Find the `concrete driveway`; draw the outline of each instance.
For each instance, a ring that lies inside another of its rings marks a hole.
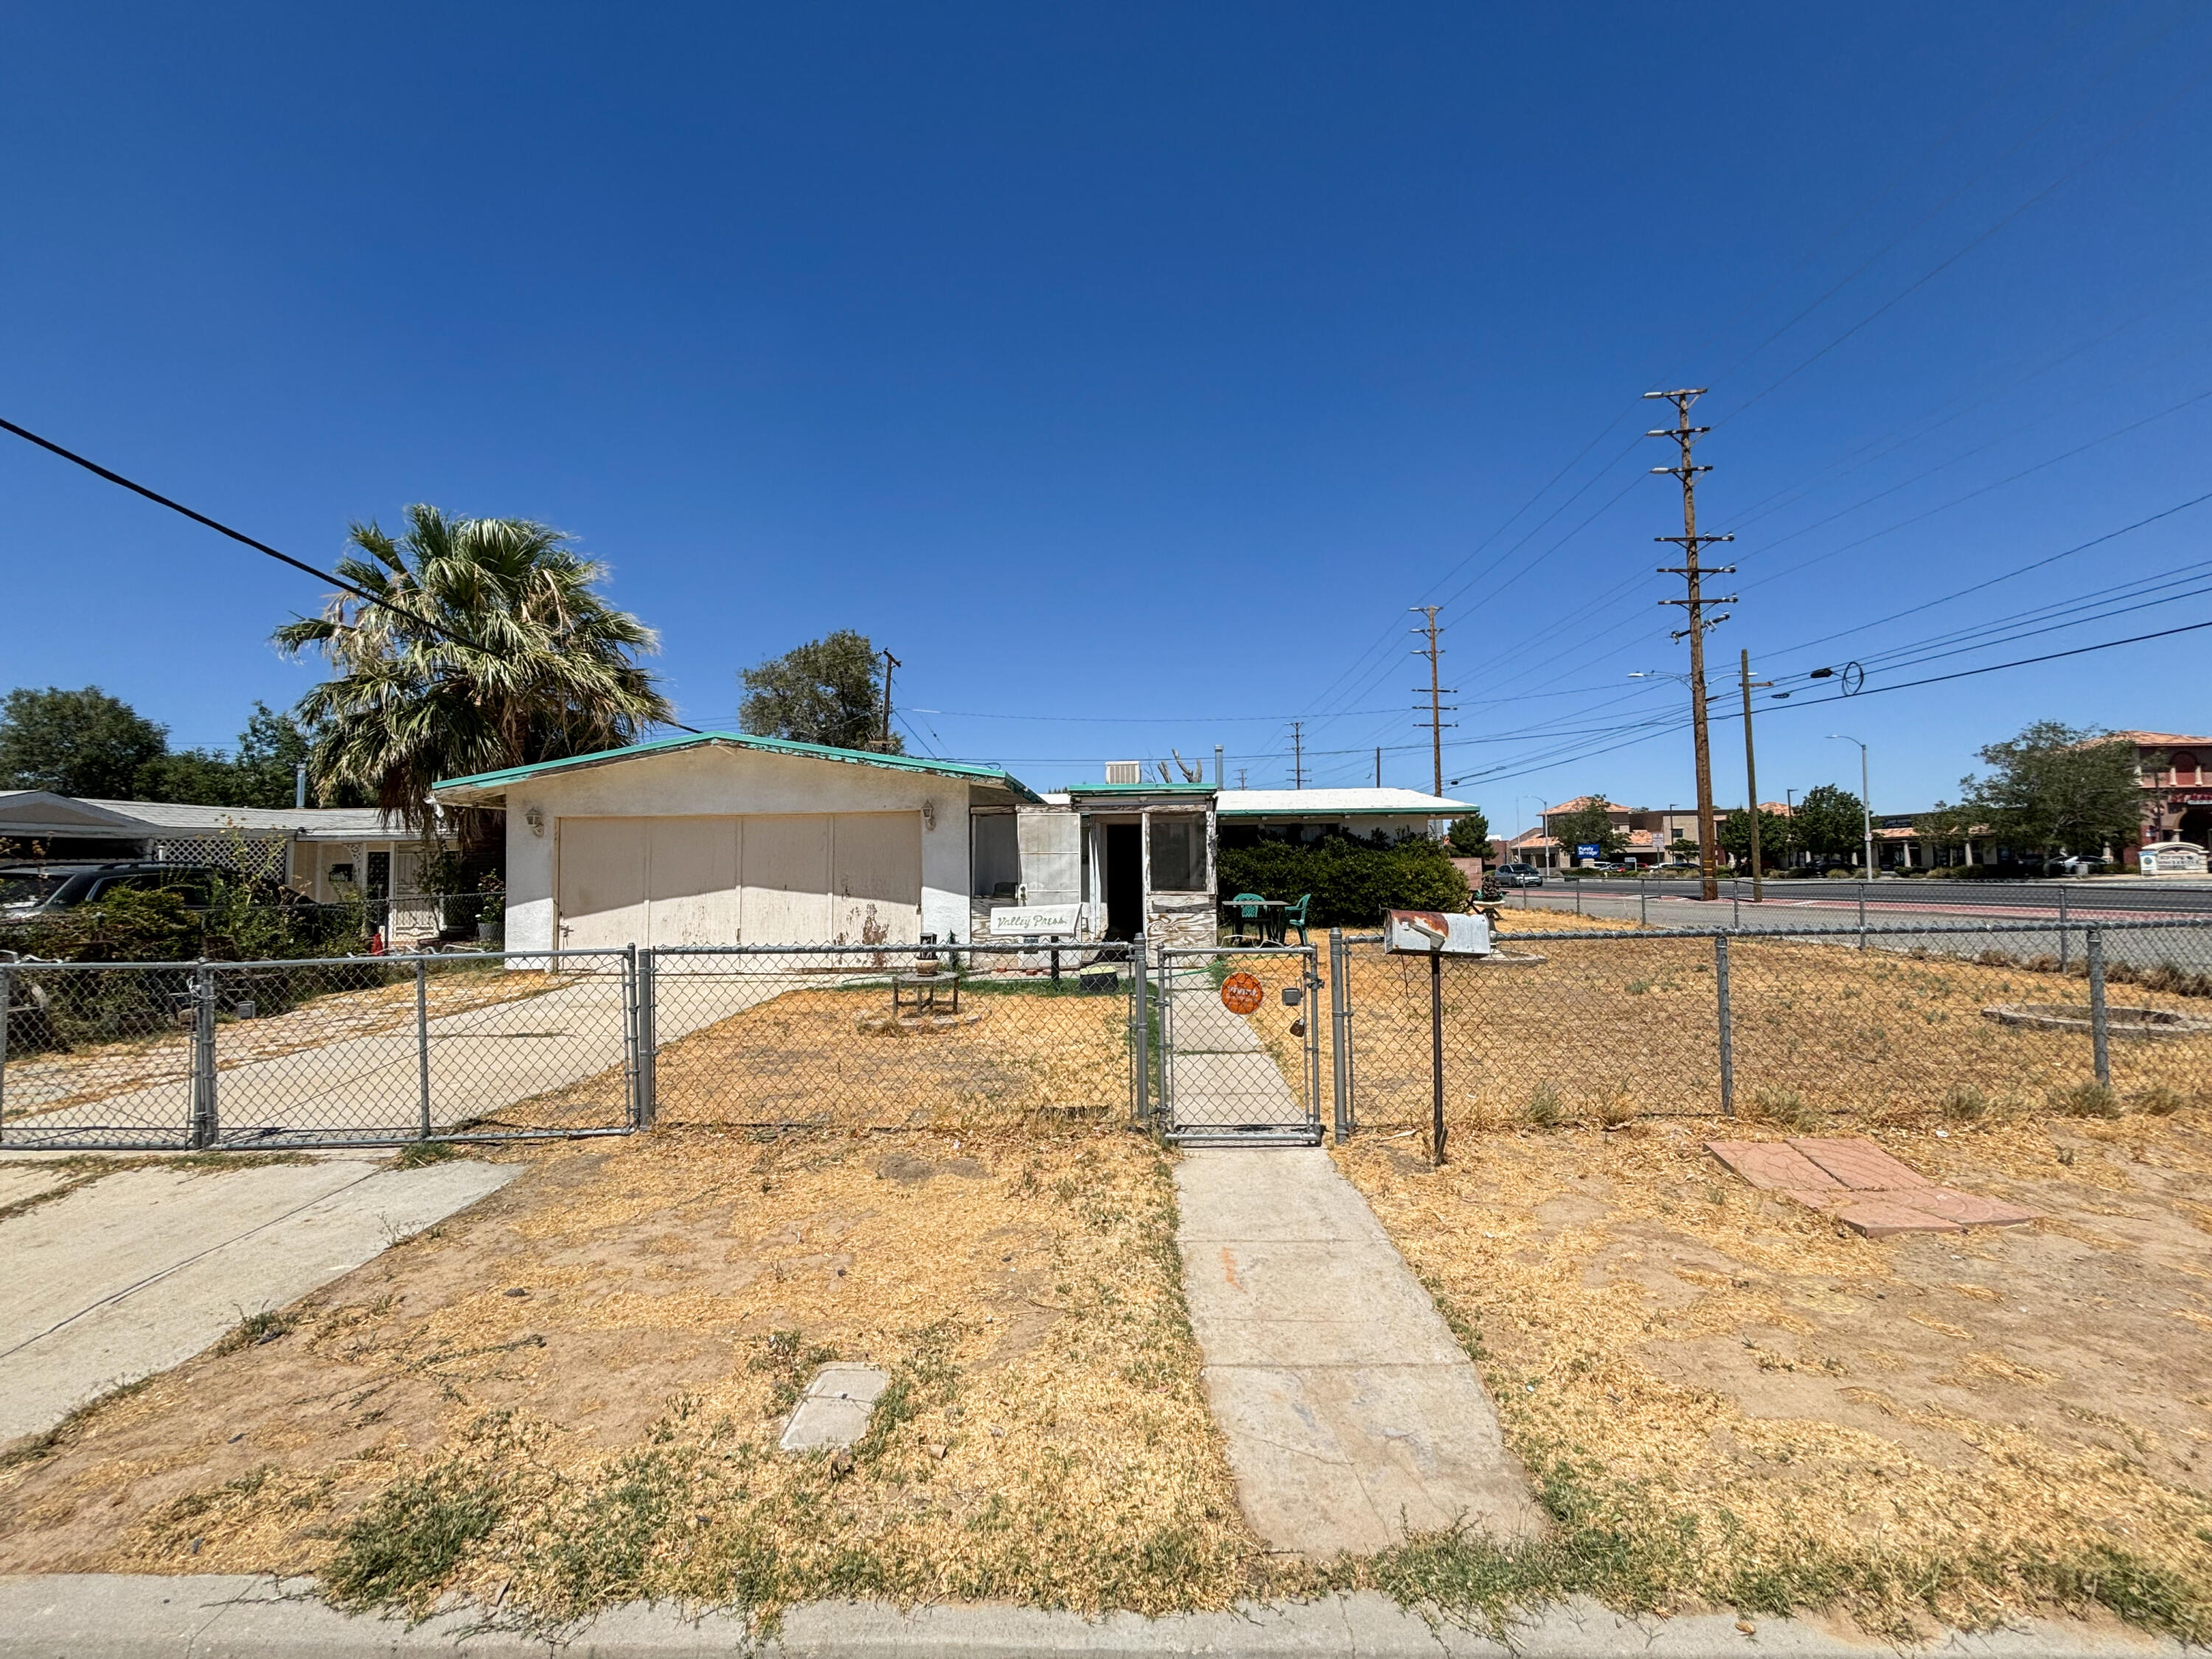
[[[49,1428],[72,1410],[118,1387],[166,1370],[212,1345],[250,1315],[279,1309],[357,1267],[389,1246],[488,1196],[520,1172],[520,1166],[459,1159],[402,1170],[352,1156],[210,1166],[173,1160],[118,1160],[114,1172],[85,1177],[83,1168],[35,1156],[0,1160],[0,1444]]]

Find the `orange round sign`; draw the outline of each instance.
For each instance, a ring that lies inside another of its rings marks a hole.
[[[1238,1015],[1249,1015],[1259,1008],[1264,1000],[1264,989],[1259,979],[1249,972],[1239,971],[1231,975],[1222,982],[1219,997],[1224,1006]]]

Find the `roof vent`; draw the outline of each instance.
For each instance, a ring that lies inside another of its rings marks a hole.
[[[1141,761],[1117,761],[1107,763],[1105,768],[1105,781],[1109,784],[1139,784],[1144,781],[1145,766]]]

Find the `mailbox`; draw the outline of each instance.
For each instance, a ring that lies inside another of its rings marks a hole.
[[[1385,933],[1386,949],[1394,953],[1486,956],[1493,952],[1489,917],[1482,915],[1464,915],[1394,909],[1388,913]]]

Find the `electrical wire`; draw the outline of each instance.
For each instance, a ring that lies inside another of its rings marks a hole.
[[[170,510],[282,563],[314,577],[363,602],[386,611],[459,647],[490,654],[484,647],[413,611],[392,603],[196,510],[13,422],[0,417],[0,428],[75,465],[110,483]],[[698,729],[673,720],[658,723],[697,736]]]

